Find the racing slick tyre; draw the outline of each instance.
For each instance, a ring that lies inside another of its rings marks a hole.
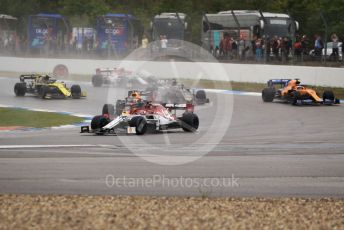
[[[131,126],[129,127],[135,127],[136,129],[136,134],[138,135],[142,135],[146,133],[147,129],[147,122],[145,118],[141,116],[137,116],[133,117],[130,121],[129,125]]]
[[[196,98],[200,100],[205,100],[207,97],[204,90],[202,88],[200,91],[199,89],[196,93]]]
[[[92,85],[95,87],[101,87],[103,84],[103,76],[101,75],[93,75],[92,78]]]
[[[16,83],[14,87],[14,92],[16,96],[25,96],[26,90],[26,84],[24,83]]]
[[[262,98],[264,102],[272,102],[274,98],[275,94],[275,89],[273,88],[268,87],[270,88],[264,88],[262,92]]]
[[[122,100],[117,100],[116,103],[116,115],[119,116],[121,115],[125,107],[125,102],[121,101]]]
[[[199,119],[197,115],[193,113],[184,113],[182,117],[180,118],[181,122],[181,126],[184,131],[187,132],[193,132],[197,130],[199,126]]]
[[[110,119],[102,115],[100,115],[93,117],[93,119],[91,121],[91,128],[92,130],[96,130],[101,128],[108,124],[110,121]]]
[[[71,94],[73,99],[80,99],[81,95],[81,87],[78,85],[72,85],[71,90]]]
[[[115,110],[114,105],[110,104],[104,104],[102,109],[102,113],[103,115],[106,114],[110,116],[114,116],[115,112]]]
[[[333,102],[335,101],[335,97],[333,91],[329,90],[325,90],[327,91],[324,91],[323,95],[323,99],[324,103],[325,101],[329,101]]]
[[[207,103],[207,96],[204,90],[202,89],[197,91],[195,96],[196,98],[196,102],[201,104],[203,103]]]
[[[41,86],[42,87],[38,90],[38,94],[40,98],[45,99],[47,94],[49,91],[49,87],[45,85]]]

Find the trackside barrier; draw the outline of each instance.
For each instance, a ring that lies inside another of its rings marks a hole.
[[[316,67],[294,66],[277,65],[249,64],[216,63],[202,62],[176,62],[172,64],[168,62],[118,61],[110,60],[68,59],[35,58],[0,57],[0,71],[7,72],[30,73],[34,72],[51,73],[56,65],[62,64],[66,66],[70,74],[87,75],[94,75],[96,68],[116,67],[120,63],[124,68],[133,69],[143,66],[146,73],[165,78],[191,78],[195,76],[199,76],[199,69],[225,68],[225,75],[207,76],[202,76],[201,79],[218,80],[229,80],[240,82],[248,82],[265,83],[272,78],[300,78],[303,84],[336,87],[344,87],[344,68]],[[176,68],[178,72],[178,76],[174,76]]]

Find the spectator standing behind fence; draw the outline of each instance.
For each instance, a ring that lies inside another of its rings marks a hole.
[[[232,56],[231,58],[235,59],[237,58],[238,48],[237,41],[232,38],[231,37],[232,44],[231,42],[232,52]]]
[[[301,61],[302,59],[302,42],[300,38],[299,37],[295,38],[297,39],[295,43],[294,44],[294,53],[296,57],[296,61]]]
[[[9,37],[8,48],[8,50],[12,55],[15,51],[16,41],[16,35],[15,33],[11,33]]]
[[[95,40],[94,42],[94,38],[92,35],[89,41],[90,47],[90,51],[93,51],[94,47],[95,43],[94,45]]]
[[[279,40],[277,36],[274,36],[273,40],[272,41],[272,51],[275,59],[278,60],[279,58],[279,51],[280,45]]]
[[[253,48],[252,44],[255,42],[251,41],[247,41],[245,47],[245,60],[246,60],[250,59],[249,60],[253,59],[254,61],[255,56],[254,56],[255,54],[253,52]]]
[[[231,39],[229,35],[227,35],[225,41],[226,59],[229,59],[231,55],[232,44]]]
[[[333,33],[331,37],[332,43],[332,49],[331,60],[333,57],[333,60],[338,61],[339,53],[339,41],[338,37],[334,32],[334,35]]]
[[[262,56],[265,61],[266,59],[266,37],[264,36],[263,35],[261,40],[262,46]]]
[[[240,34],[240,38],[238,46],[239,59],[242,60],[244,60],[245,56],[245,50],[246,42],[243,36],[241,35]]]
[[[288,56],[289,58],[290,51],[292,47],[291,39],[287,38],[289,37],[284,37],[282,41],[283,47],[284,48],[282,56],[283,56],[282,59],[283,57],[283,61],[288,61]],[[281,52],[282,54],[282,51]]]
[[[255,42],[255,47],[256,61],[259,62],[261,61],[262,57],[262,40],[259,38],[257,38]]]
[[[73,51],[75,52],[76,50],[77,37],[75,35],[74,37],[70,39],[70,46],[71,46]]]
[[[320,35],[316,35],[316,37],[314,45],[315,57],[320,60],[321,60],[323,45],[323,43]]]
[[[161,54],[162,51],[162,46],[161,48],[162,44],[163,35],[160,35],[159,38],[159,43],[156,45],[158,45],[158,49]]]
[[[223,35],[223,37],[222,37],[219,45],[220,45],[219,51],[219,55],[220,57],[224,57],[226,54],[225,48],[226,44],[226,40],[225,36],[227,35]],[[217,55],[216,50],[215,52],[215,58]]]
[[[161,38],[160,42],[161,50],[163,55],[166,55],[167,45],[168,41],[166,35],[163,35]]]
[[[266,50],[265,55],[266,55],[265,57],[267,62],[271,61],[270,60],[271,52],[271,41],[269,36],[267,36],[265,42],[265,52]]]
[[[283,39],[279,40],[281,41],[280,44],[281,55],[281,59],[283,63],[286,62],[286,58],[287,54],[286,55],[287,51],[287,43],[284,37]]]
[[[305,60],[304,59],[304,55],[308,55],[309,43],[309,42],[306,35],[303,35],[301,39],[302,52],[301,55],[301,61]]]
[[[252,58],[254,59],[256,55],[256,41],[258,40],[257,36],[254,36],[253,40],[251,41],[251,45],[252,51],[251,49],[252,54]]]

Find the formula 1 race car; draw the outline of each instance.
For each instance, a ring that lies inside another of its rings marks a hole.
[[[127,111],[123,111],[122,115],[118,116],[113,119],[109,118],[108,114],[99,115],[94,117],[91,122],[91,126],[81,126],[81,133],[87,133],[92,132],[99,135],[106,134],[116,134],[122,132],[132,134],[142,135],[146,133],[147,130],[159,131],[170,129],[176,129],[180,128],[187,132],[193,132],[197,130],[199,126],[199,119],[196,114],[189,112],[184,112],[181,117],[176,117],[176,109],[185,109],[187,105],[171,104],[166,104],[165,106],[158,104],[148,102],[143,104],[138,104],[135,106],[131,106]]]
[[[194,110],[194,105],[191,101],[187,103],[184,102],[178,103],[165,102],[156,100],[157,96],[156,95],[156,91],[151,91],[147,90],[143,91],[131,90],[129,91],[128,92],[128,96],[123,100],[117,100],[115,105],[111,104],[104,104],[102,111],[102,114],[109,114],[110,117],[117,116],[121,115],[123,111],[128,110],[128,108],[130,108],[139,104],[145,103],[152,102],[164,105],[169,104],[184,104],[187,106],[185,107],[187,112],[193,112]]]
[[[82,97],[86,97],[86,93],[81,91],[81,87],[78,85],[72,85],[69,89],[64,82],[59,82],[55,79],[54,79],[47,75],[33,74],[26,74],[20,76],[20,82],[16,83],[14,87],[14,92],[16,96],[25,96],[25,94],[29,94],[36,95],[43,99],[48,98],[68,98],[79,99]]]
[[[153,100],[152,93],[149,91],[144,91],[130,90],[129,92],[128,90],[128,95],[124,100],[118,99],[120,100],[117,100],[115,105],[111,104],[104,104],[102,111],[102,114],[109,114],[109,116],[117,116],[121,115],[123,111],[127,110],[135,105],[150,102],[154,101]]]
[[[206,92],[202,89],[190,89],[186,88],[183,84],[178,83],[175,79],[169,80],[159,80],[153,76],[146,76],[143,74],[130,71],[126,70],[123,68],[103,68],[105,69],[98,68],[96,71],[96,75],[92,76],[92,83],[94,87],[99,87],[104,85],[109,86],[125,88],[130,89],[141,90],[145,90],[147,95],[150,91],[152,97],[153,97],[152,101],[163,103],[187,103],[202,104],[209,103],[209,100],[206,96]]]
[[[209,99],[206,96],[206,92],[202,89],[190,89],[184,86],[184,84],[179,83],[174,79],[170,80],[165,80],[156,90],[156,96],[155,101],[159,101],[161,103],[191,103],[197,105],[199,105],[209,103]]]
[[[138,73],[135,73],[131,71],[126,70],[123,68],[97,68],[96,71],[96,75],[92,75],[92,85],[95,87],[107,86],[118,87],[122,87],[130,89],[136,88],[134,89],[143,89],[151,85],[156,81],[153,77],[146,77]]]
[[[268,87],[262,90],[262,98],[264,102],[271,102],[275,99],[283,102],[290,103],[293,105],[304,104],[320,104],[331,105],[340,103],[339,99],[336,99],[333,92],[329,90],[324,91],[322,98],[319,95],[315,90],[301,85],[299,79],[272,79],[267,82]],[[277,88],[276,90],[276,86],[280,86]]]
[[[125,108],[139,102],[141,103],[152,102],[164,105],[167,104],[186,104],[186,110],[193,113],[195,104],[200,104],[209,102],[209,100],[206,96],[204,90],[198,90],[195,95],[189,90],[177,89],[159,88],[160,89],[152,88],[148,88],[144,91],[132,90],[128,91],[128,96],[123,100],[117,100],[115,105],[111,104],[105,104],[103,107],[102,114],[108,114],[111,116],[117,115],[117,116],[121,115]]]

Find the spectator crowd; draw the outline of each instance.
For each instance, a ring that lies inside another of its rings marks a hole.
[[[215,57],[221,60],[232,61],[230,60],[241,61],[272,62],[280,62],[285,63],[292,60],[300,62],[307,61],[322,61],[326,60],[333,61],[342,61],[343,47],[343,38],[334,33],[330,37],[330,41],[326,43],[320,35],[315,35],[311,39],[304,35],[300,36],[298,35],[293,38],[289,37],[268,36],[254,37],[251,41],[242,35],[236,38],[224,32],[218,46],[210,49]],[[30,50],[26,37],[19,37],[15,32],[6,32],[0,31],[0,54],[11,55],[40,55],[44,56],[55,55],[90,56],[100,56],[109,55],[103,52],[109,49],[98,49],[102,44],[98,44],[94,37],[86,37],[79,41],[77,37],[73,37],[67,42],[57,42],[62,40],[47,36],[41,49],[37,50]],[[160,35],[160,45],[159,50],[164,53],[168,45],[168,41],[166,35]],[[141,43],[143,48],[147,47],[149,43],[148,36],[143,36]],[[114,56],[115,51],[111,49],[111,55]]]
[[[211,51],[215,57],[224,60],[252,61],[253,60],[257,62],[268,62],[272,61],[281,62],[287,62],[291,60],[300,61],[307,61],[311,60],[320,61],[326,60],[335,61],[342,61],[343,45],[343,38],[340,40],[336,33],[332,33],[330,41],[326,44],[324,43],[322,37],[319,35],[314,35],[314,40],[310,39],[305,35],[301,36],[297,35],[296,38],[272,36],[274,37],[264,36],[262,38],[254,37],[251,41],[242,35],[238,38],[232,37],[228,34],[224,33],[217,47],[211,49]]]

